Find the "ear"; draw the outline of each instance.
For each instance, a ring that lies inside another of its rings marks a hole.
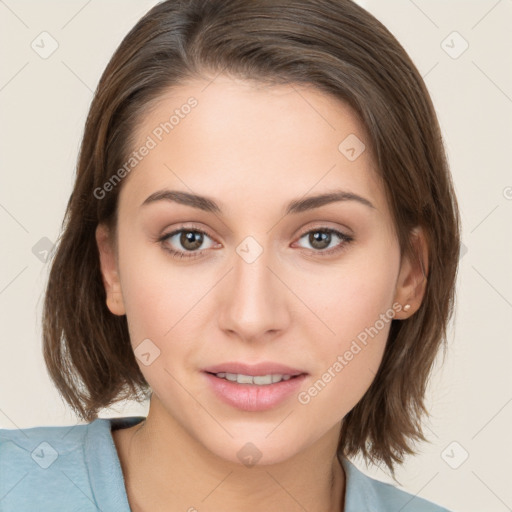
[[[107,306],[112,313],[120,316],[126,313],[123,299],[117,266],[117,260],[115,248],[115,243],[108,227],[105,224],[99,223],[96,229],[96,240],[99,252],[101,272],[106,293],[106,302]]]
[[[428,246],[426,237],[422,228],[418,226],[411,231],[411,240],[412,254],[403,255],[399,275],[397,281],[395,296],[395,302],[397,302],[403,307],[396,315],[396,319],[406,319],[417,311],[421,305],[425,292],[427,281],[428,257]],[[403,309],[406,304],[410,305],[407,311]]]

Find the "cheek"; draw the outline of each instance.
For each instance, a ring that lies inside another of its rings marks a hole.
[[[188,313],[207,291],[209,282],[200,271],[194,272],[180,268],[164,250],[158,246],[158,242],[151,243],[146,240],[140,240],[132,242],[127,236],[119,252],[124,256],[119,262],[122,279],[122,289],[127,318],[134,347],[143,339],[150,338],[162,339]]]
[[[304,279],[299,294],[318,316],[309,315],[302,327],[308,331],[304,337],[316,340],[313,355],[317,360],[314,383],[298,398],[300,403],[317,410],[331,410],[332,420],[340,419],[357,404],[371,384],[378,370],[385,348],[392,320],[395,313],[392,307],[398,270],[399,253],[388,252],[387,260],[372,259],[371,266],[363,261],[354,261],[335,272],[327,273],[316,277],[314,287]]]
[[[120,244],[119,251],[119,266],[123,299],[132,347],[136,349],[143,341],[149,339],[161,350],[163,336],[171,327],[175,321],[172,314],[177,308],[177,304],[173,303],[178,301],[176,290],[169,287],[169,282],[175,278],[159,265],[152,261],[151,254],[147,247],[148,242],[144,240],[137,240],[126,235]],[[144,374],[145,369],[143,365],[141,369]]]
[[[327,341],[326,346],[334,350],[343,348],[347,341],[355,337],[366,328],[372,326],[392,305],[394,299],[399,257],[388,253],[387,259],[380,261],[377,257],[371,258],[371,264],[365,260],[353,257],[337,267],[324,268],[315,272],[306,269],[300,279],[294,279],[297,294],[312,313],[303,316],[302,321],[312,329],[316,328],[316,335]],[[328,339],[336,341],[329,343]]]
[[[336,333],[315,338],[319,341],[311,349],[312,359],[316,359],[315,372],[306,388],[301,390],[297,397],[298,403],[305,407],[304,414],[309,418],[322,417],[327,424],[333,425],[341,420],[362,398],[375,378],[383,356],[392,320],[393,309],[386,307],[385,300],[377,301],[372,294],[372,300],[353,301],[344,309],[340,302],[340,313],[334,312],[329,322]],[[386,316],[386,311],[391,313]]]
[[[185,382],[196,369],[196,361],[204,357],[205,348],[201,342],[215,306],[212,302],[211,288],[219,278],[209,272],[190,266],[185,269],[169,261],[166,253],[133,251],[126,253],[121,271],[123,276],[122,287],[131,344],[141,371],[144,377],[156,394],[168,393],[169,389],[174,389],[173,407],[182,408],[180,400],[187,399],[180,394],[180,386],[175,382]]]

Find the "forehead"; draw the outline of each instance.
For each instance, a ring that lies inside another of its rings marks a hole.
[[[222,198],[240,198],[248,194],[260,197],[266,204],[315,192],[343,188],[349,191],[374,196],[374,204],[382,201],[381,184],[373,165],[365,129],[353,109],[343,102],[311,86],[294,84],[268,85],[252,81],[232,79],[221,75],[213,80],[197,80],[169,89],[147,111],[136,127],[134,151],[147,147],[136,166],[125,179],[121,195],[129,204],[140,203],[150,194],[159,188],[171,188]]]

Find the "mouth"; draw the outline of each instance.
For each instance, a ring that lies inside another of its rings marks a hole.
[[[237,382],[241,384],[257,384],[266,385],[283,380],[287,380],[307,373],[306,371],[288,366],[280,363],[270,362],[261,362],[256,364],[252,364],[236,362],[227,362],[203,368],[203,371],[228,380],[232,382]]]
[[[224,403],[239,410],[249,412],[261,412],[276,408],[289,402],[294,394],[298,393],[309,373],[279,364],[264,363],[252,366],[239,363],[225,363],[220,365],[203,369],[202,373],[206,378],[207,385],[217,398]]]
[[[244,385],[249,385],[266,386],[289,380],[298,378],[302,375],[306,375],[305,373],[297,374],[277,374],[255,375],[237,374],[233,373],[221,372],[216,373],[210,372],[205,372],[220,379],[223,379],[232,382]]]

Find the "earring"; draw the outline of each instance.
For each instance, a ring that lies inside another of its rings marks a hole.
[[[410,304],[405,304],[403,308],[406,312],[410,310],[411,306]]]

